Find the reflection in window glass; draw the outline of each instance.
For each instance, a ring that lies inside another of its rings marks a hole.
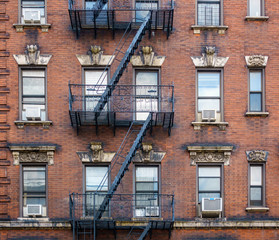
[[[198,14],[197,19],[198,17],[198,25],[207,26],[219,26],[220,24],[220,1],[218,0],[210,1],[212,0],[198,0],[198,11],[197,9]]]
[[[249,0],[249,16],[251,16],[256,17],[261,16],[261,0]]]
[[[261,165],[250,165],[250,205],[253,206],[262,206],[263,204],[263,175],[263,166]]]

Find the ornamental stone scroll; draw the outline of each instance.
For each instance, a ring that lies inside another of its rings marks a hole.
[[[18,165],[21,163],[48,163],[48,165],[54,165],[54,152],[56,148],[57,147],[53,145],[29,146],[13,145],[9,147],[12,153],[13,159],[13,163],[14,165]]]
[[[160,163],[163,159],[166,153],[167,152],[158,152],[153,150],[153,147],[151,143],[142,143],[142,145],[141,149],[137,151],[134,158],[133,157],[133,162],[140,163]]]
[[[245,60],[247,65],[247,67],[251,68],[256,67],[266,67],[268,59],[268,56],[257,55],[253,55],[251,56],[245,56]]]
[[[229,165],[230,163],[230,159],[231,153],[233,149],[233,146],[188,146],[187,149],[189,151],[190,155],[190,166],[194,166],[198,163],[224,163],[224,165]]]
[[[253,150],[251,151],[246,151],[247,161],[250,162],[265,162],[267,161],[268,153],[267,151],[261,150]]]

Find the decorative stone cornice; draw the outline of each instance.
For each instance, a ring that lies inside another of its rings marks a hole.
[[[114,152],[104,152],[103,150],[102,143],[100,142],[91,142],[90,145],[90,151],[88,152],[77,152],[77,154],[80,159],[83,163],[94,162],[111,162],[115,154]]]
[[[47,145],[33,146],[29,146],[13,145],[9,147],[12,152],[13,159],[13,163],[14,165],[18,165],[21,163],[48,163],[48,165],[53,165],[54,163],[54,152],[56,148],[57,147],[53,145],[51,146]]]
[[[250,162],[265,162],[267,161],[268,153],[267,151],[261,150],[253,150],[251,151],[246,151],[247,160]]]
[[[141,50],[137,56],[133,56],[131,59],[131,64],[135,67],[149,66],[156,67],[161,67],[164,62],[165,58],[165,56],[155,56],[155,52],[153,50],[152,46],[142,46]]]
[[[191,161],[190,165],[194,166],[198,163],[224,163],[224,165],[229,165],[230,158],[232,150],[233,150],[233,146],[188,146],[187,149],[190,153],[190,161]]]
[[[46,66],[49,62],[52,56],[52,55],[47,54],[41,55],[39,49],[37,45],[27,45],[25,52],[25,54],[21,55],[13,55],[18,65],[35,65]]]
[[[160,163],[163,159],[166,153],[164,152],[156,152],[154,151],[151,143],[142,143],[142,148],[138,151],[137,151],[133,160],[133,162],[141,162],[148,163],[146,162],[156,163]]]
[[[88,49],[87,55],[84,55],[76,54],[76,56],[78,59],[78,60],[82,66],[104,66],[111,65],[112,61],[113,61],[114,57],[113,55],[104,55],[102,50],[101,46],[96,45],[92,45],[89,50]]]
[[[205,49],[205,53],[202,53],[202,56],[198,57],[191,57],[192,60],[196,68],[197,67],[215,67],[217,68],[224,67],[227,62],[229,58],[230,57],[217,57],[217,53],[216,52],[215,47],[207,46]]]
[[[265,67],[267,65],[268,57],[268,56],[257,55],[254,55],[250,56],[245,56],[245,60],[246,60],[247,67]]]

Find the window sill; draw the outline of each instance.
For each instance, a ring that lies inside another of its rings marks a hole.
[[[17,24],[13,24],[13,26],[16,30],[16,32],[23,32],[24,30],[24,28],[38,28],[38,27],[42,29],[42,32],[48,32],[48,31],[51,26],[51,24],[23,24],[19,23]]]
[[[245,19],[247,21],[266,21],[270,18],[267,16],[246,16]]]
[[[49,129],[49,126],[52,125],[52,121],[14,121],[14,122],[18,129],[23,129],[25,125],[26,126],[43,126],[44,129]]]
[[[259,116],[260,117],[267,117],[269,114],[269,112],[246,112],[245,115],[247,117]]]
[[[248,212],[253,212],[251,213],[256,212],[268,212],[269,210],[269,208],[267,207],[247,207],[246,210]]]
[[[192,29],[194,30],[194,34],[199,34],[202,32],[200,31],[207,30],[217,30],[219,35],[224,35],[226,30],[228,29],[228,26],[208,26],[196,25],[192,25],[191,28]]]
[[[31,222],[34,221],[39,222],[37,221],[42,222],[49,222],[49,218],[47,217],[20,217],[16,219],[19,221],[27,221]]]
[[[224,131],[229,124],[227,123],[229,122],[192,122],[193,127],[194,125],[194,130],[200,130],[202,126],[215,126],[219,127],[220,130]]]

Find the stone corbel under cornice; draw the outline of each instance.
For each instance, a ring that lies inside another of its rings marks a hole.
[[[76,54],[76,56],[78,60],[82,66],[106,66],[111,65],[113,61],[115,56],[111,55],[104,55],[102,50],[101,47],[102,46],[92,45],[87,53],[87,55]]]
[[[26,49],[25,54],[15,55],[13,55],[18,65],[23,65],[21,66],[28,65],[32,65],[47,66],[52,56],[53,55],[47,54],[43,54],[41,55],[37,45],[27,45]]]
[[[245,60],[247,65],[247,67],[251,68],[256,67],[266,67],[268,59],[268,56],[256,55],[252,55],[250,56],[245,56]]]
[[[191,166],[195,166],[198,163],[224,163],[224,165],[229,165],[231,153],[233,149],[233,146],[187,146],[187,150],[189,151],[190,155]]]
[[[54,145],[49,145],[31,146],[13,145],[9,146],[9,147],[12,153],[13,159],[13,163],[14,165],[18,165],[21,163],[48,163],[48,165],[53,165],[54,163],[54,151],[56,150],[56,146]]]
[[[141,149],[137,151],[133,160],[134,163],[161,163],[166,153],[167,152],[156,152],[154,151],[151,143],[142,143],[142,149]]]
[[[165,60],[165,56],[155,56],[155,52],[154,52],[152,47],[150,46],[143,46],[141,49],[141,50],[137,56],[132,56],[131,61],[132,66],[135,67],[142,67],[146,66],[153,67],[161,67],[163,64]]]
[[[77,154],[80,159],[83,163],[95,162],[96,163],[100,162],[103,163],[110,163],[112,160],[115,154],[115,152],[104,152],[103,150],[102,143],[100,142],[91,142],[90,145],[90,151],[86,152],[77,152]]]
[[[247,161],[250,162],[266,162],[267,160],[268,155],[268,151],[260,150],[253,150],[251,151],[246,151]]]
[[[197,67],[210,67],[219,68],[223,68],[227,62],[229,58],[230,57],[217,57],[217,54],[214,47],[207,46],[205,49],[205,53],[202,53],[202,56],[195,56],[191,57],[192,60],[196,68]]]

